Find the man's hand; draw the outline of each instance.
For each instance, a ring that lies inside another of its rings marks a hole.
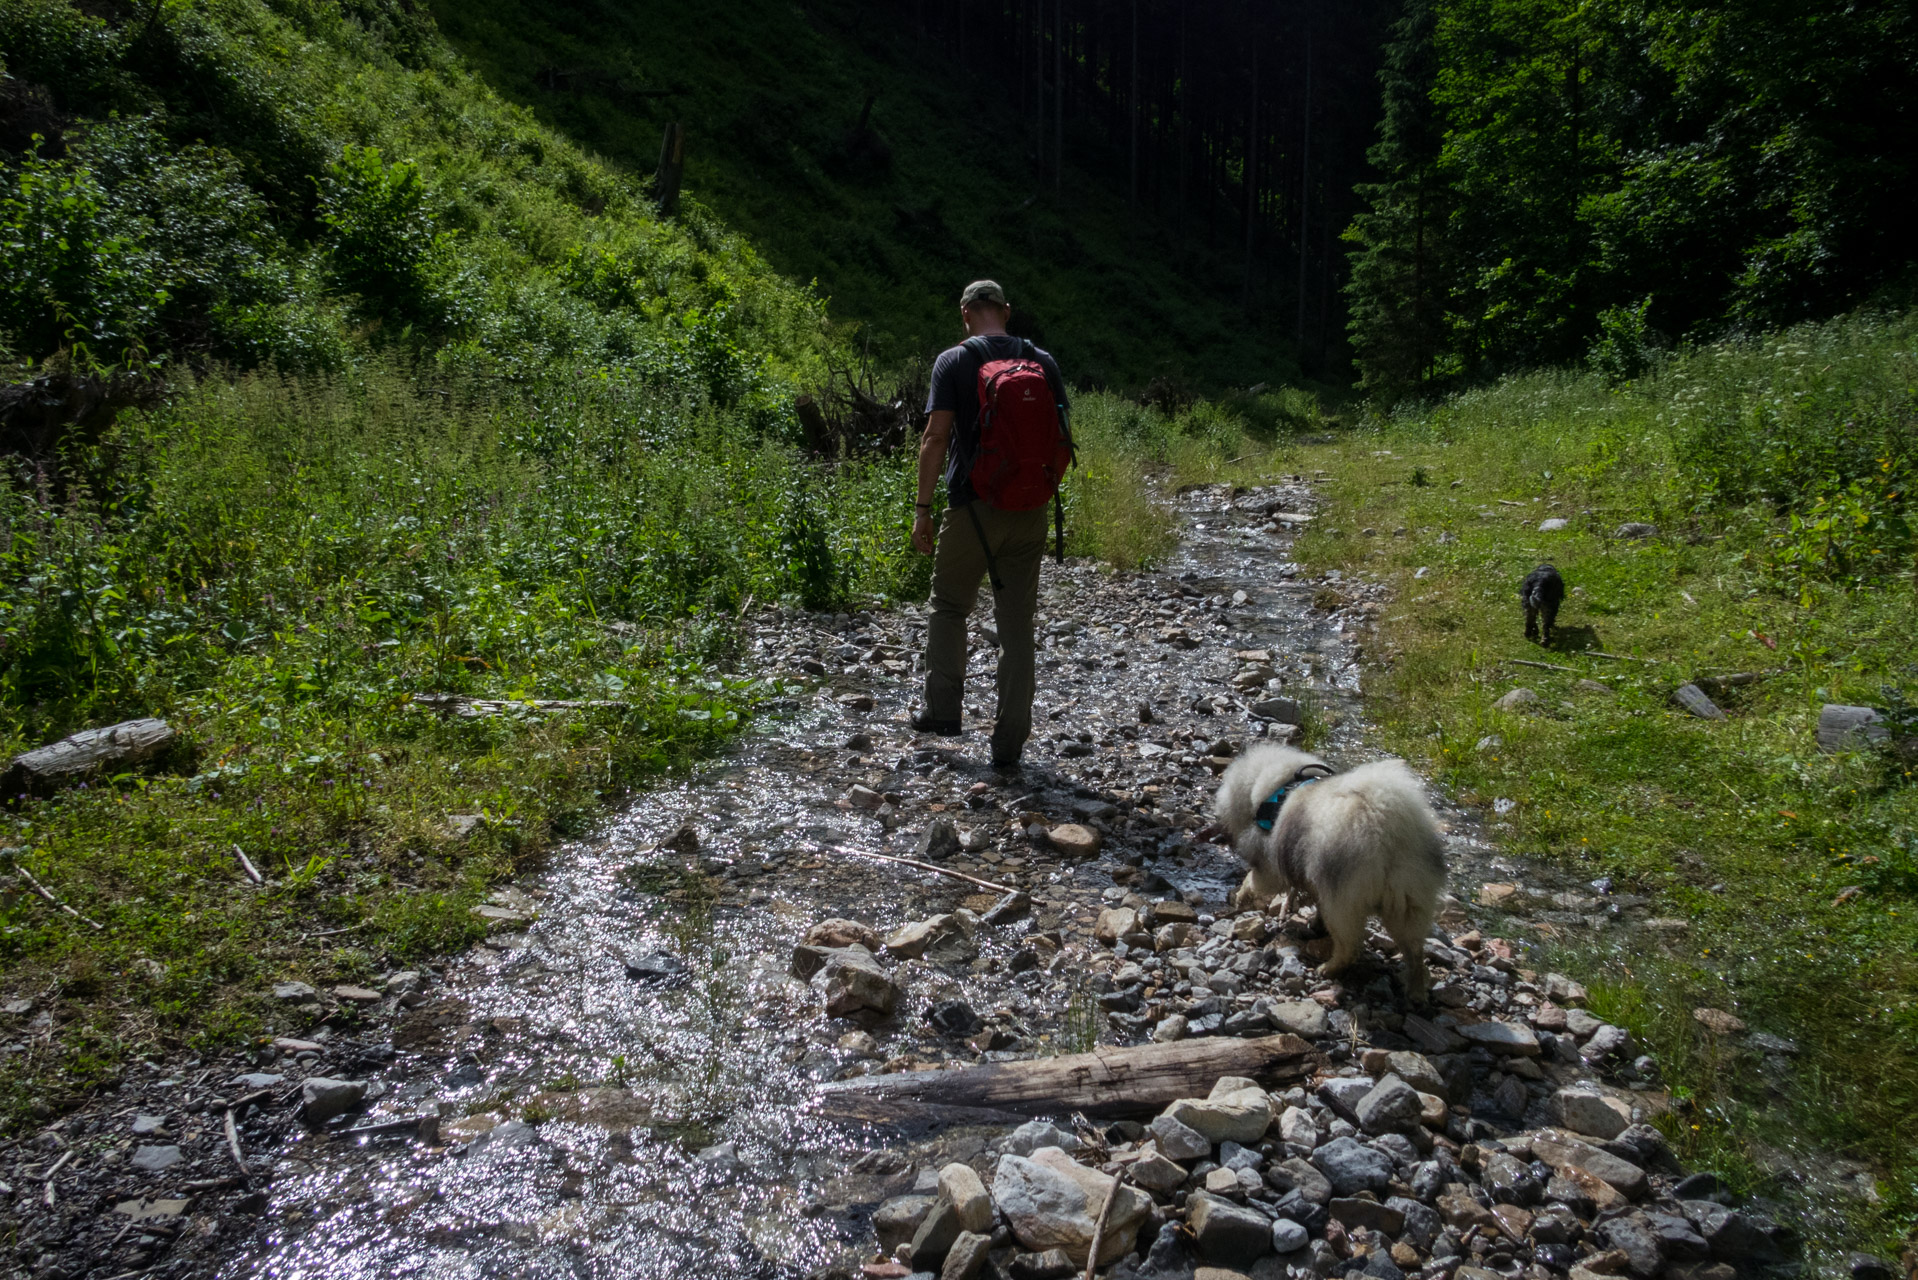
[[[936,482],[945,459],[955,416],[949,409],[930,412],[922,438],[918,459],[917,509],[911,540],[914,548],[922,554],[933,555],[935,550],[936,535],[932,512],[933,496]]]

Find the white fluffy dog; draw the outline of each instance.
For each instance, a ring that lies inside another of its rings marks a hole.
[[[1356,960],[1363,948],[1367,918],[1376,914],[1401,951],[1408,996],[1423,1002],[1428,984],[1422,945],[1432,926],[1447,873],[1441,832],[1418,779],[1401,760],[1382,760],[1339,774],[1315,756],[1285,746],[1255,745],[1225,769],[1216,798],[1215,814],[1233,841],[1234,852],[1250,869],[1246,881],[1262,903],[1299,888],[1314,897],[1335,949],[1322,972],[1335,975]]]

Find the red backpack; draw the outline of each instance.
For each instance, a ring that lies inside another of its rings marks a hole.
[[[1020,353],[1013,358],[993,359],[986,338],[974,337],[963,344],[980,364],[977,379],[979,401],[978,442],[969,476],[974,493],[994,507],[1005,511],[1028,511],[1055,502],[1055,557],[1063,561],[1063,515],[1060,487],[1065,473],[1075,460],[1075,450],[1052,386],[1032,344],[1022,340]]]

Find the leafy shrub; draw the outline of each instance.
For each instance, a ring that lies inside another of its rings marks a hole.
[[[1600,312],[1597,318],[1599,333],[1588,354],[1589,365],[1614,385],[1631,381],[1653,368],[1659,356],[1657,339],[1650,326],[1648,318],[1653,299],[1648,296],[1637,303],[1608,308]]]
[[[152,248],[127,235],[114,216],[107,191],[87,168],[76,162],[45,160],[35,151],[15,166],[0,168],[0,330],[23,352],[44,355],[63,348],[73,349],[87,362],[107,366],[137,359],[154,332],[169,297],[163,262]]]
[[[401,160],[387,164],[376,147],[349,146],[321,180],[318,219],[328,228],[327,243],[333,279],[342,290],[358,296],[366,312],[439,331],[457,329],[465,317],[450,233],[438,231],[425,186],[415,165]]]

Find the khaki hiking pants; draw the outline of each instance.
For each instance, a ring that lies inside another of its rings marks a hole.
[[[1031,731],[1035,680],[1035,617],[1040,570],[1047,538],[1049,506],[1026,512],[1006,512],[978,500],[971,508],[948,508],[943,515],[934,562],[925,687],[926,714],[932,719],[960,721],[967,656],[967,620],[989,568],[978,530],[982,527],[1003,587],[994,592],[994,618],[1001,650],[997,671],[998,706],[990,747],[995,761],[1017,760]]]

